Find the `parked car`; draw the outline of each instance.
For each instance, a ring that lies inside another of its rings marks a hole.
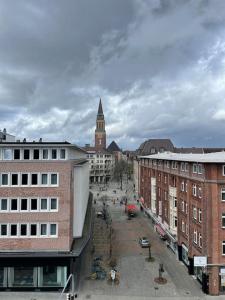
[[[150,244],[149,240],[145,237],[141,237],[139,240],[139,243],[142,248],[147,247],[151,246],[150,245]]]

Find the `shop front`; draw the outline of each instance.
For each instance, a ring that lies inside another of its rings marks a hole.
[[[225,292],[225,266],[223,267],[222,268],[221,266],[219,275],[220,279],[220,292],[224,294]]]
[[[187,267],[189,267],[190,262],[189,261],[188,253],[188,249],[185,244],[182,243],[181,248],[181,256],[182,260]]]

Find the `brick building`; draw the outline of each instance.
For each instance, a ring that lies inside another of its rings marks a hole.
[[[64,286],[70,273],[76,273],[76,268],[82,249],[88,238],[87,214],[90,209],[88,204],[89,194],[89,169],[85,151],[67,142],[60,143],[28,142],[22,142],[0,143],[0,289],[58,289]]]
[[[196,278],[201,282],[203,290],[212,295],[217,295],[221,293],[225,293],[225,152],[201,154],[192,154],[168,153],[145,156],[140,156],[140,185],[139,189],[141,206],[152,219],[155,224],[155,229],[158,233],[174,251],[187,267],[189,274],[196,275]],[[194,266],[194,257],[203,256],[207,257],[207,267],[198,267]]]

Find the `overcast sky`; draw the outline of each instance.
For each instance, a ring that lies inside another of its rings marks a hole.
[[[80,145],[94,142],[94,132],[99,98],[101,96],[105,115],[108,143],[114,140],[124,149],[135,149],[147,138],[171,138],[175,146],[225,146],[225,0],[219,0],[52,0],[0,0],[0,129],[6,127],[8,132],[22,138],[61,141],[67,140]]]

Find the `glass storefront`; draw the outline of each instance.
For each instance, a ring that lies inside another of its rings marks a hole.
[[[67,266],[54,266],[32,267],[27,267],[17,266],[19,267],[0,268],[0,287],[19,288],[27,288],[44,287],[48,288],[55,287],[64,287],[67,279]]]
[[[220,269],[220,275],[219,273],[220,277],[220,292],[224,293],[225,291],[225,268],[223,267],[221,268]]]
[[[202,283],[202,279],[203,269],[202,267],[194,267],[194,274],[198,280]]]
[[[188,267],[189,265],[188,252],[188,248],[183,244],[182,245],[182,260]]]

